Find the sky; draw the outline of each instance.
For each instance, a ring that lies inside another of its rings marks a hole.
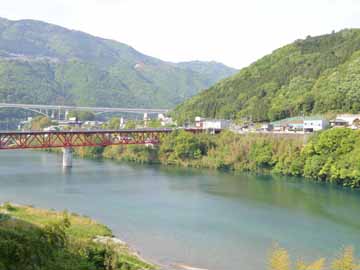
[[[36,19],[60,25],[71,29],[80,30],[98,36],[112,39],[128,44],[143,53],[168,61],[176,62],[194,60],[217,61],[236,68],[244,67],[276,49],[300,38],[304,38],[309,35],[314,36],[328,33],[346,28],[360,28],[360,0],[0,0],[0,17],[16,20],[21,19]]]

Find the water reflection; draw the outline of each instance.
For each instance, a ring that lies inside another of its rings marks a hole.
[[[64,176],[66,176],[67,181],[69,179],[71,179],[72,169],[72,167],[62,167],[62,171]]]

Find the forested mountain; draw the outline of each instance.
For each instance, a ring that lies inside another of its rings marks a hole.
[[[210,86],[217,81],[232,74],[236,71],[221,64],[203,62],[174,64],[147,56],[124,44],[114,41],[95,37],[82,32],[70,30],[54,25],[38,21],[28,20],[12,21],[0,18],[0,102],[59,104],[95,106],[122,106],[159,107],[168,108],[183,101],[187,98]]]
[[[304,40],[298,40],[291,44],[277,50],[254,63],[248,67],[241,70],[235,75],[223,80],[180,105],[176,108],[174,114],[181,120],[193,119],[196,115],[208,117],[225,118],[250,118],[256,121],[274,120],[304,114],[312,114],[330,112],[360,112],[360,29],[348,29],[339,32],[317,37],[308,37]]]

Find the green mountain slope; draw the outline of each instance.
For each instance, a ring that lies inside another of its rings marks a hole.
[[[271,54],[264,57],[235,75],[221,81],[205,91],[179,105],[174,112],[180,120],[184,121],[197,115],[201,116],[221,118],[250,118],[255,121],[274,120],[296,115],[305,114],[323,113],[331,111],[336,112],[360,112],[360,30],[352,29],[317,37],[309,37],[304,40],[299,40],[275,51]]]
[[[0,18],[0,102],[13,102],[102,106],[121,106],[160,107],[169,108],[179,103],[227,76],[234,74],[235,70],[219,64],[203,62],[199,62],[199,68],[193,68],[185,63],[177,64],[166,62],[145,55],[126,45],[121,43],[92,36],[82,32],[69,30],[58,26],[37,21],[30,20],[12,21]]]

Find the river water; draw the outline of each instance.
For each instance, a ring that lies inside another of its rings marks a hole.
[[[342,246],[352,245],[360,252],[360,191],[352,191],[330,185],[314,183],[293,178],[262,176],[245,174],[235,175],[203,170],[195,170],[117,163],[109,161],[96,161],[76,159],[72,171],[64,171],[61,166],[61,156],[42,152],[30,151],[0,151],[0,201],[9,201],[60,210],[67,209],[73,212],[88,215],[109,226],[118,237],[128,242],[139,251],[144,257],[162,265],[181,263],[211,270],[251,270],[265,269],[267,255],[272,245],[276,242],[303,258],[315,259],[321,256],[335,256]]]

